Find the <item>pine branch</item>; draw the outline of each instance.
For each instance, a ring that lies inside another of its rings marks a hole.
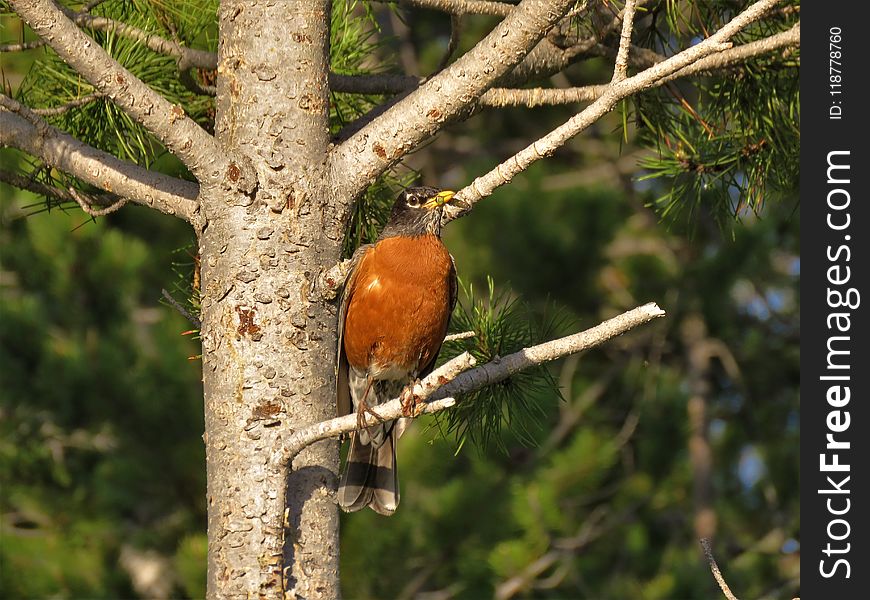
[[[10,0],[10,4],[23,20],[68,64],[92,84],[97,89],[150,131],[200,179],[210,180],[223,175],[226,158],[213,137],[187,116],[181,107],[170,103],[110,57],[103,48],[76,26],[74,22],[50,0]]]
[[[503,380],[517,372],[592,348],[633,328],[665,315],[664,311],[654,303],[650,303],[617,316],[587,330],[531,347],[490,362],[471,370],[466,370],[474,365],[474,360],[468,353],[464,353],[434,371],[413,389],[415,401],[426,401],[418,406],[418,414],[432,414],[453,406],[457,401],[456,396],[474,391]],[[286,442],[281,460],[289,463],[304,448],[315,442],[359,429],[357,415],[351,414],[303,428],[292,433]],[[377,416],[366,414],[366,426],[377,424],[378,420],[392,420],[403,416],[401,399],[394,399],[372,409]]]
[[[48,166],[59,169],[87,183],[121,197],[191,221],[195,218],[198,212],[198,186],[194,183],[178,179],[139,167],[88,145],[49,125],[27,108],[8,97],[0,94],[0,145],[16,148],[40,159]],[[60,192],[51,196],[65,200],[76,200]]]
[[[762,0],[752,5],[707,39],[631,77],[610,84],[602,96],[568,121],[499,165],[488,173],[477,178],[469,185],[458,192],[453,202],[448,206],[442,221],[446,223],[467,213],[476,202],[492,193],[496,188],[509,182],[512,178],[526,169],[535,162],[551,154],[569,140],[605,115],[620,101],[630,96],[665,83],[667,79],[684,69],[692,69],[694,64],[712,55],[726,51],[731,47],[727,41],[744,28],[762,17],[781,0]]]
[[[39,195],[53,198],[61,203],[74,202],[76,201],[68,191],[36,181],[32,180],[17,173],[0,169],[0,181],[16,188],[34,193]]]

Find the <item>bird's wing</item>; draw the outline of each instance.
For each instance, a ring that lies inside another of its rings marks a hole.
[[[458,284],[454,257],[450,255],[451,266],[449,276],[449,312],[445,332],[445,337],[449,330],[451,318],[457,302],[458,296]],[[434,353],[433,357],[427,365],[420,371],[418,376],[422,378],[429,374],[434,368],[441,349],[441,345],[439,345],[438,350]]]
[[[337,396],[337,416],[343,416],[352,413],[352,405],[349,386],[348,365],[343,345],[343,334],[347,308],[353,293],[357,276],[359,272],[359,265],[366,252],[374,246],[370,244],[366,244],[359,247],[353,254],[342,294],[338,317],[338,334],[336,368]]]
[[[450,314],[448,317],[448,331],[451,317],[456,305],[458,297],[458,283],[454,257],[450,254],[451,265],[450,276],[450,300],[449,298],[450,306]]]

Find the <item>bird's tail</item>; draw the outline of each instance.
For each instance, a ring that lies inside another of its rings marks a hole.
[[[394,514],[400,499],[396,459],[396,442],[400,433],[399,428],[393,425],[380,446],[373,443],[363,444],[358,433],[352,434],[349,452],[338,490],[339,507],[348,512],[354,512],[368,506],[380,514],[388,516]]]

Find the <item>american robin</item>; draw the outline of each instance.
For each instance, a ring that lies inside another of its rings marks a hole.
[[[384,422],[364,428],[365,414],[372,407],[402,395],[407,399],[406,387],[432,370],[447,330],[457,294],[456,274],[452,257],[440,239],[441,219],[444,205],[452,199],[454,192],[428,187],[412,187],[403,191],[396,200],[388,223],[374,244],[361,246],[353,256],[339,311],[338,376],[338,414],[349,414],[352,404],[362,427],[350,436],[350,448],[338,491],[339,505],[348,513],[369,506],[381,515],[392,515],[400,500],[396,463],[396,444],[405,427],[406,419]]]

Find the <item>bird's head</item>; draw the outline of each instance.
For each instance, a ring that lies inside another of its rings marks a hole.
[[[408,188],[402,191],[395,202],[387,225],[382,233],[381,238],[397,236],[417,236],[427,234],[440,235],[441,225],[441,218],[444,206],[452,200],[455,192],[447,190],[421,186]]]

